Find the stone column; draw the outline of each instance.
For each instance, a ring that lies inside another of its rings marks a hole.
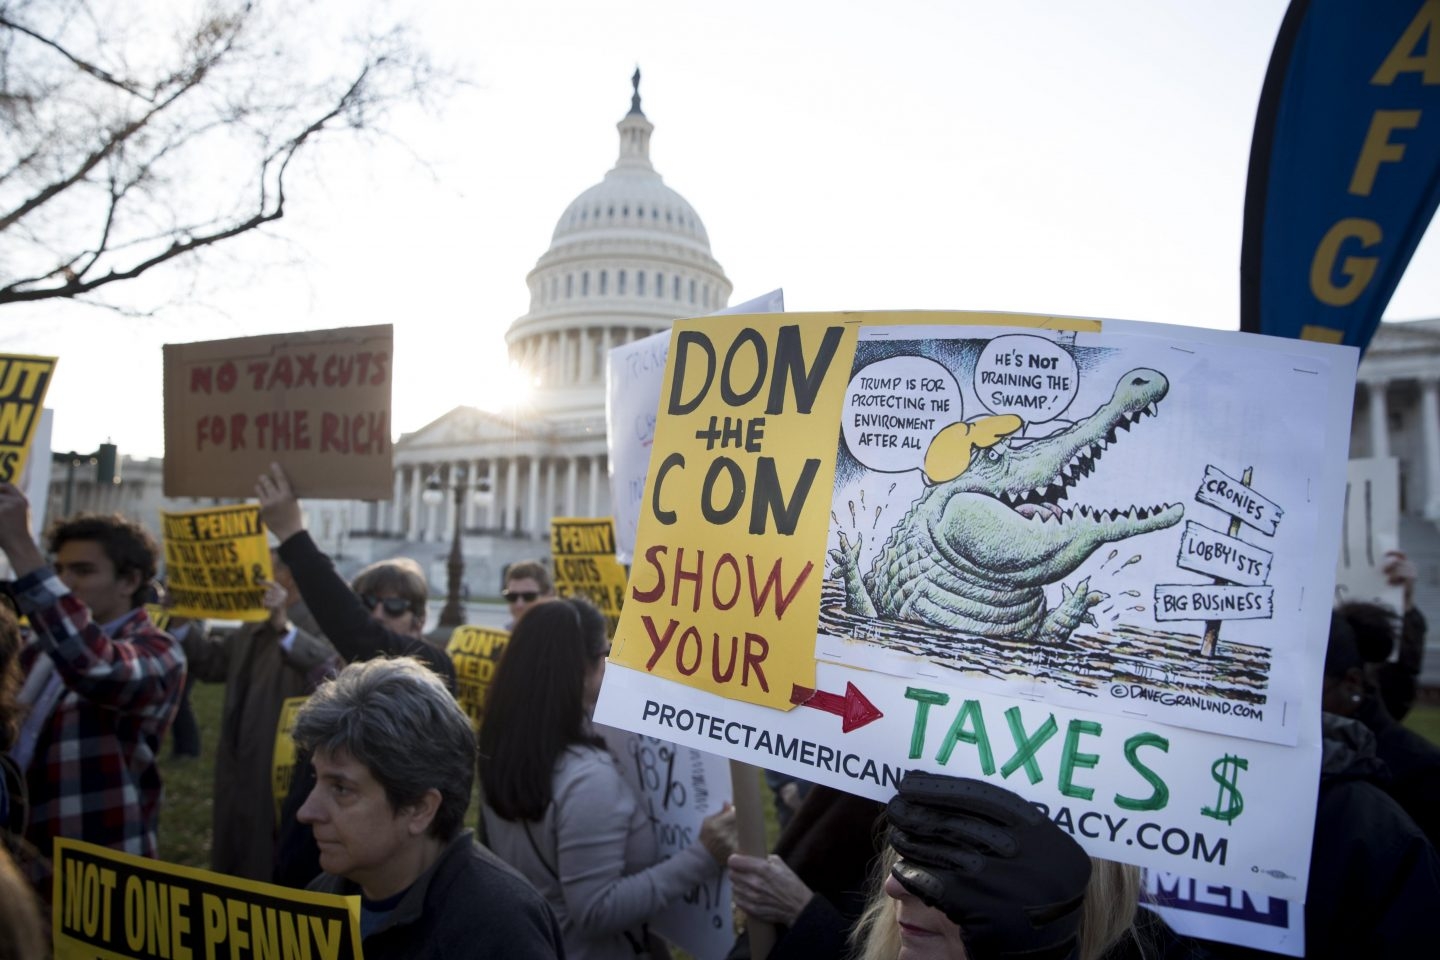
[[[445,481],[442,487],[444,497],[443,510],[444,524],[437,533],[437,540],[443,541],[452,537],[456,519],[457,507],[455,499],[455,490],[458,462],[451,462],[445,466]]]
[[[1423,449],[1426,477],[1426,501],[1423,514],[1430,520],[1440,520],[1440,381],[1429,379],[1422,382],[1422,394],[1421,401]]]
[[[421,517],[421,512],[422,503],[420,497],[422,485],[421,474],[421,465],[415,464],[410,467],[411,480],[410,499],[410,512],[406,532],[406,539],[413,541],[420,540],[422,536]]]
[[[577,476],[579,465],[579,459],[575,457],[566,458],[566,492],[565,509],[570,515],[575,516],[584,515],[577,502]]]
[[[602,516],[610,513],[609,508],[601,510],[599,498],[599,476],[601,468],[601,457],[593,456],[588,459],[590,464],[588,497],[589,503],[589,515],[594,516]]]
[[[1373,380],[1364,382],[1369,400],[1369,427],[1370,451],[1372,457],[1389,457],[1388,430],[1388,414],[1386,392],[1388,384],[1383,380]]]
[[[482,460],[476,459],[468,464],[470,482],[466,500],[464,524],[466,528],[473,528],[477,526],[477,518],[478,506],[474,495],[482,476]]]
[[[611,328],[607,325],[601,332],[600,376],[601,382],[604,381],[605,372],[608,367],[608,356],[612,346]]]
[[[529,459],[528,487],[527,496],[527,511],[520,528],[537,537],[543,536],[539,526],[540,460],[538,456],[532,454]]]
[[[394,469],[394,481],[392,501],[382,506],[379,530],[384,533],[401,533],[401,519],[404,489],[403,467],[397,465]]]
[[[501,522],[501,526],[504,531],[514,533],[517,528],[515,520],[515,515],[518,504],[518,487],[519,483],[518,464],[518,459],[513,455],[508,459],[505,491],[504,510]]]

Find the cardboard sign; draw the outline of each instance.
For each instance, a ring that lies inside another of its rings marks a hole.
[[[272,563],[265,529],[260,520],[258,505],[249,504],[186,512],[162,512],[166,581],[172,615],[196,619],[215,618],[263,622],[270,614],[263,604],[265,590],[259,581],[273,579]]]
[[[1303,900],[1319,761],[1319,693],[1343,486],[1343,465],[1328,454],[1347,442],[1355,349],[1163,325],[988,314],[841,314],[681,320],[674,328],[632,575],[596,720],[884,800],[910,767],[990,779],[1041,805],[1093,855]],[[1195,497],[1214,467],[1273,506],[1274,532],[1262,531]],[[1187,575],[1177,562],[1188,523],[1198,552],[1197,527],[1256,569]]]
[[[626,571],[615,558],[615,530],[612,518],[554,518],[551,522],[551,548],[556,595],[560,597],[584,596],[606,616],[608,634],[613,636],[619,619],[626,585]]]
[[[44,398],[58,358],[0,354],[0,482],[18,483],[23,475],[33,440],[41,420]]]
[[[445,648],[456,670],[456,699],[469,717],[474,730],[478,733],[483,720],[489,689],[510,634],[504,630],[468,625],[455,627]]]
[[[393,496],[391,424],[392,330],[390,324],[164,346],[165,445],[164,488],[165,496],[252,497],[256,476],[280,461],[301,497],[381,500]]]
[[[676,854],[697,840],[704,818],[721,810],[724,803],[732,800],[729,762],[720,757],[695,749],[601,725],[598,729],[612,753],[620,760],[618,768],[636,793],[652,827],[661,860]],[[727,955],[734,943],[731,881],[727,871],[686,892],[681,899],[648,921],[652,929],[699,960],[719,960]]]
[[[143,960],[158,957],[308,957],[318,960],[361,959],[360,898],[314,893],[152,860],[69,839],[55,839],[52,923],[55,960]]]

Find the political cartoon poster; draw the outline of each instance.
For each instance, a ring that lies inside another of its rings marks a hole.
[[[608,631],[612,636],[619,619],[626,583],[626,571],[615,558],[615,528],[611,518],[553,518],[551,522],[551,552],[556,596],[564,597],[581,596],[592,602],[606,618]]]
[[[629,590],[597,714],[599,721],[885,799],[908,767],[990,778],[1042,805],[1095,855],[1226,883],[1241,873],[1255,891],[1302,900],[1319,763],[1318,690],[1337,548],[1356,351],[1351,348],[1149,324],[990,314],[837,314],[680,321],[673,332]]]
[[[58,358],[22,355],[0,354],[0,482],[19,483],[24,474],[31,447],[41,420],[45,395]]]
[[[255,503],[181,512],[162,512],[166,588],[171,614],[195,619],[216,618],[263,622],[270,614],[263,604],[265,589],[261,581],[273,578],[272,563],[266,533]]]
[[[670,337],[668,330],[614,348],[608,353],[606,371],[606,416],[611,498],[617,538],[616,560],[626,565],[631,563],[654,431]],[[742,314],[784,312],[783,290],[777,289],[764,295],[717,312],[715,316]]]
[[[1343,516],[1341,544],[1337,561],[1335,600],[1337,604],[1354,601],[1382,604],[1400,613],[1404,610],[1403,588],[1389,583],[1384,571],[1387,553],[1399,549],[1399,472],[1397,459],[1387,457],[1349,460]]]
[[[74,840],[56,838],[52,917],[55,960],[143,960],[158,957],[306,957],[322,960],[361,959],[359,898],[309,892],[161,862]]]
[[[459,625],[452,633],[445,649],[456,670],[456,698],[470,719],[472,727],[477,733],[482,723],[489,691],[502,654],[509,639],[509,633],[503,630],[472,625]]]
[[[702,821],[732,799],[729,762],[714,754],[602,725],[597,726],[612,753],[620,760],[619,769],[638,796],[653,830],[659,854],[666,859],[698,840]],[[728,871],[686,892],[683,897],[649,922],[652,929],[699,960],[720,960],[727,955],[735,941],[731,908],[732,893]]]
[[[273,462],[281,462],[300,497],[385,500],[393,495],[392,449],[390,412],[393,363],[393,329],[389,324],[181,344],[164,346],[165,453],[164,492],[167,497],[252,497],[255,480]]]

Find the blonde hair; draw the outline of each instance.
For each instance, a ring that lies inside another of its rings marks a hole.
[[[1085,898],[1080,929],[1080,960],[1097,960],[1133,927],[1141,889],[1140,870],[1134,866],[1092,857],[1092,872]],[[896,913],[898,903],[884,892],[884,884],[899,856],[888,844],[878,861],[880,868],[872,878],[865,908],[850,936],[854,960],[897,960],[901,945]]]

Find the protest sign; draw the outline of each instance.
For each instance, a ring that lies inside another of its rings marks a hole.
[[[729,766],[724,758],[695,749],[609,727],[598,727],[610,750],[619,760],[618,769],[636,792],[652,828],[660,858],[667,859],[698,840],[702,821],[732,799]],[[732,892],[728,871],[688,891],[677,902],[649,920],[649,927],[700,960],[721,960],[730,950],[735,940],[731,909]]]
[[[319,960],[361,959],[359,898],[309,892],[156,861],[61,837],[55,841],[52,921],[55,960],[139,960],[158,957],[303,957]]]
[[[641,505],[670,338],[668,330],[611,349],[607,358],[606,377],[606,418],[611,497],[617,540],[616,556],[621,564],[631,564]],[[761,296],[717,312],[714,316],[782,312],[784,308],[783,290],[777,289]]]
[[[625,568],[615,559],[615,534],[613,521],[609,518],[553,518],[551,522],[551,551],[556,595],[560,597],[582,596],[591,601],[606,618],[608,633],[613,636],[620,614],[626,582]]]
[[[1189,877],[1145,869],[1142,873],[1143,891],[1141,905],[1159,914],[1171,929],[1182,936],[1233,944],[1294,957],[1304,957],[1304,905],[1229,885],[1201,882]]]
[[[293,737],[293,731],[298,713],[308,700],[308,696],[297,696],[284,699],[281,704],[272,756],[272,791],[278,823],[282,809],[291,787],[297,763],[297,749]]]
[[[991,778],[1044,806],[1095,855],[1226,883],[1241,870],[1252,888],[1289,899],[1303,898],[1319,762],[1318,697],[1343,491],[1343,463],[1355,362],[1353,348],[1148,324],[986,314],[841,314],[682,321],[675,326],[630,587],[595,719],[885,800],[907,767]]]
[[[184,512],[162,512],[166,589],[172,615],[200,619],[213,617],[246,621],[264,621],[271,614],[263,605],[265,589],[260,581],[273,579],[270,551],[257,505],[247,504]]]
[[[509,637],[507,631],[470,625],[460,625],[452,632],[446,648],[456,671],[456,698],[469,717],[474,730],[478,733],[483,719],[490,686]]]
[[[392,326],[371,326],[164,346],[165,445],[164,490],[166,496],[251,497],[256,479],[273,461],[282,463],[299,496],[312,498],[388,500],[393,494],[391,426]]]
[[[24,473],[30,449],[42,416],[44,398],[58,358],[5,354],[0,354],[0,482],[19,483]]]
[[[1349,460],[1340,551],[1337,558],[1335,603],[1366,602],[1384,605],[1399,613],[1404,611],[1403,587],[1390,584],[1384,572],[1387,552],[1399,549],[1399,480],[1398,461],[1393,458],[1368,458]]]

